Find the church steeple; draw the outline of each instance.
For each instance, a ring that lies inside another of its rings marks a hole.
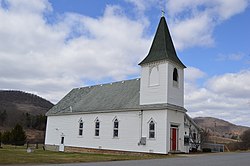
[[[155,104],[169,104],[178,106],[183,107],[184,105],[184,70],[185,66],[180,60],[177,56],[170,34],[166,21],[164,16],[162,16],[159,24],[154,38],[149,52],[145,59],[140,63],[141,67],[140,95],[140,105]]]
[[[159,24],[149,52],[145,59],[141,62],[138,64],[141,65],[148,63],[164,60],[172,61],[178,65],[183,68],[187,68],[186,67],[180,60],[177,56],[172,40],[170,34],[166,21],[164,16],[162,16]]]

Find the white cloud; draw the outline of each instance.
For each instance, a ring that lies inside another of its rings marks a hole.
[[[194,82],[198,79],[203,78],[206,74],[202,71],[200,69],[193,67],[187,67],[185,70],[185,81],[190,82]]]
[[[225,54],[220,54],[217,56],[217,60],[220,61],[238,61],[242,60],[245,56],[245,54],[241,53],[233,53],[235,54],[223,55]]]
[[[223,21],[227,20],[233,16],[242,12],[249,6],[249,0],[212,0],[214,1],[206,0],[167,0],[167,9],[170,19],[170,25],[173,32],[173,36],[175,44],[178,49],[183,49],[188,47],[199,46],[212,46],[214,43],[213,32],[215,27]]]
[[[176,48],[180,50],[191,47],[199,46],[204,47],[210,47],[214,45],[214,39],[213,32],[217,25],[224,21],[229,19],[233,16],[238,14],[244,12],[249,5],[250,0],[125,0],[133,4],[134,4],[139,14],[144,16],[146,12],[152,8],[158,8],[160,16],[160,9],[165,6],[166,10],[166,15]]]
[[[202,116],[208,116],[220,118],[224,119],[237,124],[245,125],[250,126],[249,120],[250,114],[249,110],[250,108],[250,85],[249,87],[250,70],[245,70],[237,73],[228,73],[208,79],[206,82],[204,87],[199,87],[193,79],[186,79],[185,86],[185,107],[189,110],[189,114],[193,117]],[[186,73],[186,75],[190,74],[197,73],[194,69]]]
[[[248,6],[250,1],[248,0],[197,0],[167,0],[167,5],[168,13],[169,13],[171,17],[176,16],[181,17],[179,16],[189,18],[194,16],[199,13],[208,13],[216,19],[224,20],[244,11],[247,7]],[[189,13],[183,16],[183,12]]]
[[[173,32],[172,33],[174,42],[177,49],[183,49],[188,47],[199,46],[209,46],[213,45],[213,40],[212,33],[213,25],[211,17],[205,13],[200,13],[195,16],[195,17],[183,20],[173,20],[171,23],[170,21],[172,28],[169,30]]]
[[[136,7],[138,11],[143,12],[147,9],[149,3],[145,3],[145,1],[143,0],[124,0],[126,1],[134,4]]]
[[[2,3],[6,4],[7,8],[13,12],[18,13],[42,13],[47,10],[50,11],[52,10],[50,3],[49,4],[47,0],[32,1],[28,0],[15,1],[17,0],[1,0]]]
[[[83,78],[88,79],[101,79],[105,77],[109,77],[115,79],[124,79],[128,75],[138,73],[138,69],[137,64],[140,58],[141,57],[137,55],[145,56],[147,50],[149,46],[150,40],[143,38],[143,31],[144,27],[141,23],[134,21],[130,20],[119,12],[120,8],[116,6],[107,6],[103,17],[96,19],[84,16],[77,16],[80,23],[87,35],[83,35],[78,38],[68,41],[68,45],[62,50],[62,54],[67,58],[67,64],[71,66],[72,74],[79,70],[86,69],[83,74]],[[68,17],[67,16],[65,22],[67,22]],[[72,13],[69,18],[71,19]],[[144,54],[140,54],[143,52]]]
[[[241,71],[238,73],[229,73],[225,74],[222,76],[216,76],[209,80],[208,85],[207,85],[209,89],[216,93],[222,94],[223,95],[227,97],[250,98],[250,71],[248,70],[243,70],[245,71]]]
[[[142,57],[146,55],[150,42],[148,38],[143,37],[143,33],[145,25],[139,21],[131,20],[124,15],[122,9],[118,6],[107,6],[105,10],[104,15],[98,18],[93,18],[73,13],[67,13],[58,17],[55,23],[48,23],[45,16],[47,14],[53,10],[48,2],[44,0],[31,2],[27,0],[17,1],[12,0],[10,1],[4,1],[7,5],[3,7],[0,5],[0,18],[1,22],[0,27],[0,81],[1,89],[18,89],[26,91],[33,92],[54,102],[57,101],[71,89],[78,86],[84,86],[85,80],[97,81],[106,78],[113,80],[125,79],[129,75],[135,75],[139,73],[137,64]]]
[[[214,7],[218,14],[221,20],[224,20],[229,18],[236,14],[240,13],[246,9],[249,4],[250,1],[248,0],[216,0],[212,3],[214,3]]]
[[[137,10],[140,14],[142,14],[147,10],[153,7],[160,8],[163,6],[164,6],[164,1],[166,0],[124,0],[127,2],[134,4]]]

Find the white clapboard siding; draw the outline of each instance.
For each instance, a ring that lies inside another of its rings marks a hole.
[[[169,151],[167,146],[169,138],[167,134],[168,128],[167,119],[175,119],[181,124],[183,121],[180,115],[176,115],[180,117],[166,117],[168,116],[172,116],[172,113],[166,110],[156,110],[152,111],[143,111],[142,132],[141,131],[141,120],[140,111],[136,111],[109,113],[87,114],[71,115],[53,116],[49,116],[47,122],[46,138],[45,143],[47,145],[59,145],[62,134],[65,138],[64,146],[68,146],[101,149],[117,150],[139,152],[146,152],[161,153],[165,154]],[[154,120],[156,124],[156,132],[155,139],[149,139],[149,124],[150,119]],[[119,138],[113,138],[113,121],[116,116],[119,122]],[[100,122],[100,136],[98,137],[94,136],[95,126],[95,119],[98,118]],[[79,121],[81,118],[83,121],[83,136],[78,136],[79,126]],[[146,145],[138,145],[141,136],[141,132],[143,137],[147,137]],[[180,131],[184,130],[182,125],[180,127]]]

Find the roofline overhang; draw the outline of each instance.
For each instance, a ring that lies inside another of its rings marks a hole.
[[[151,62],[140,64],[137,65],[143,66],[147,66],[153,63],[159,63],[166,62],[170,62],[176,65],[177,66],[178,66],[183,69],[188,68],[184,65],[182,65],[173,61],[169,59],[162,59],[164,60],[160,60],[152,62]]]
[[[184,107],[182,107],[170,104],[168,104],[164,106],[158,106],[152,107],[155,105],[140,105],[143,107],[135,108],[124,108],[120,109],[104,110],[98,110],[84,111],[80,111],[64,112],[60,112],[60,111],[56,113],[46,113],[46,116],[53,116],[70,115],[88,114],[109,113],[118,112],[124,112],[139,111],[143,111],[160,110],[169,110],[176,111],[184,113],[188,112],[187,111]]]

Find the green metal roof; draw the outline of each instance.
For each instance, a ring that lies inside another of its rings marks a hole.
[[[185,108],[166,103],[159,104],[139,105],[140,93],[140,79],[132,79],[134,80],[129,80],[112,83],[105,84],[79,88],[76,88],[72,90],[61,100],[53,107],[48,111],[46,115],[49,116],[67,114],[91,113],[98,112],[111,112],[128,111],[145,110],[168,109],[177,110],[181,111],[186,112]]]
[[[166,22],[165,17],[161,17],[160,22],[157,29],[154,39],[149,52],[145,59],[141,62],[138,64],[141,65],[148,63],[157,61],[166,60],[174,62],[181,66],[181,67],[186,68],[186,66],[181,62],[176,53],[171,37],[168,27]]]

